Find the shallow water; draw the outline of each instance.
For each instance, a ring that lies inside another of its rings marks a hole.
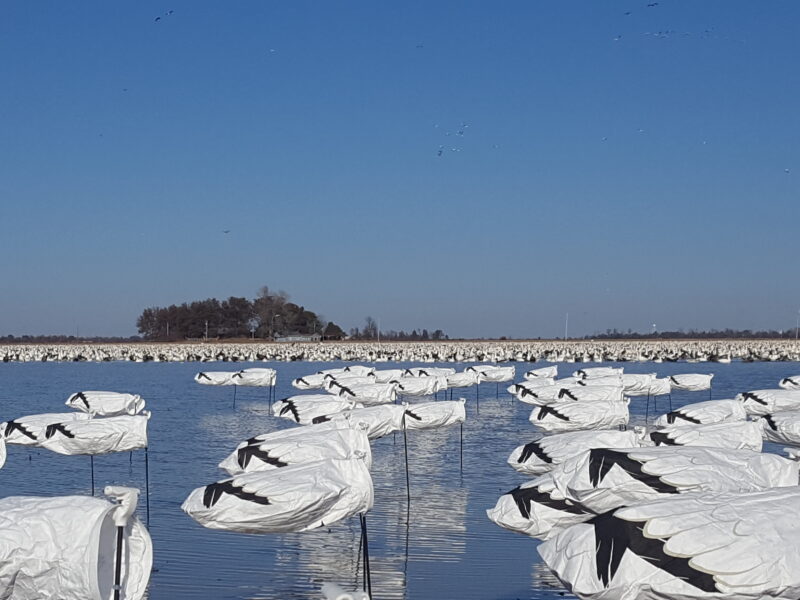
[[[149,592],[150,600],[245,599],[280,600],[319,598],[321,582],[331,581],[353,590],[362,578],[357,566],[360,527],[356,517],[313,532],[262,536],[213,531],[199,526],[178,508],[192,489],[227,477],[216,465],[241,441],[254,435],[292,426],[289,421],[269,416],[266,389],[238,388],[233,409],[233,388],[196,385],[192,379],[198,370],[230,370],[265,365],[278,370],[277,399],[300,393],[289,385],[293,378],[345,363],[0,363],[0,421],[33,413],[67,411],[63,404],[69,394],[82,390],[109,390],[141,394],[154,414],[149,424],[150,516],[155,557]],[[494,505],[498,497],[526,480],[505,463],[514,447],[538,436],[527,419],[532,408],[509,397],[502,385],[482,384],[478,411],[475,388],[454,391],[467,398],[467,420],[463,428],[463,470],[461,464],[459,427],[408,433],[412,501],[407,505],[402,434],[373,441],[375,504],[367,519],[374,599],[422,599],[501,600],[563,597],[564,589],[539,560],[535,540],[501,529],[488,520],[484,511]],[[0,470],[0,496],[90,494],[90,458],[66,457],[42,450],[9,445],[7,466]],[[779,378],[800,373],[799,363],[736,363],[728,364],[706,363],[608,363],[586,366],[623,366],[630,373],[657,372],[660,377],[678,373],[715,373],[713,399],[729,398],[742,391],[776,387]],[[96,490],[110,484],[144,487],[144,452],[96,457],[94,461]],[[708,392],[678,392],[672,396],[673,407],[708,399]],[[645,398],[632,399],[632,424],[644,422]],[[518,382],[525,371],[544,364],[515,363]],[[566,376],[581,365],[561,363],[559,376]],[[378,368],[408,367],[411,363],[379,363]],[[658,398],[658,413],[667,412],[667,400]],[[461,370],[470,364],[446,364]],[[143,497],[138,512],[145,519]]]

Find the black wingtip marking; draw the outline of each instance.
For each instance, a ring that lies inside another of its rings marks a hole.
[[[750,399],[764,406],[768,406],[768,402],[760,398],[759,396],[752,392],[745,392],[742,396],[744,401]]]
[[[4,437],[7,438],[15,431],[19,431],[23,435],[28,438],[35,441],[37,440],[36,436],[24,425],[16,421],[12,420],[7,422]]]
[[[551,509],[566,512],[572,514],[582,515],[587,513],[579,507],[565,500],[558,500],[553,498],[548,494],[539,490],[537,486],[524,488],[518,487],[508,492],[514,500],[523,518],[530,518],[532,506],[533,502],[546,506]]]
[[[558,397],[560,399],[564,399],[562,398],[566,397],[572,400],[576,401],[579,399],[567,388],[563,388],[559,390]]]
[[[778,432],[778,428],[772,414],[767,414],[762,417],[768,424],[771,429]]]
[[[589,469],[589,478],[592,486],[596,488],[600,484],[611,469],[615,464],[633,478],[643,483],[657,492],[673,494],[678,492],[677,488],[663,481],[657,476],[644,472],[642,463],[631,458],[628,453],[606,448],[596,448],[590,450]]]
[[[206,379],[210,381],[211,381],[211,379],[206,373],[202,372],[199,372],[197,376],[198,379]]]
[[[204,490],[203,501],[204,508],[211,508],[216,504],[224,493],[233,495],[243,500],[263,505],[270,505],[268,498],[252,493],[244,491],[244,489],[233,484],[233,480],[229,480],[208,485]]]
[[[518,461],[519,464],[524,463],[533,455],[537,456],[542,461],[549,464],[553,462],[552,460],[540,446],[539,440],[524,445]]]
[[[662,445],[670,445],[677,446],[678,444],[671,438],[666,433],[655,431],[650,434],[650,438],[657,446]]]
[[[418,421],[422,421],[423,420],[420,416],[408,409],[404,410],[404,414]]]
[[[570,421],[570,418],[562,413],[561,413],[555,408],[551,406],[542,406],[539,411],[537,415],[537,420],[542,420],[549,414],[551,414],[555,417],[561,420],[566,421]]]
[[[327,415],[323,415],[312,418],[312,424],[318,424],[330,421],[331,417]]]
[[[274,457],[270,456],[268,450],[261,450],[258,444],[241,447],[237,452],[237,461],[242,469],[246,469],[254,457],[265,463],[270,464],[278,468],[288,466],[288,463],[282,461]]]
[[[54,424],[47,425],[45,432],[45,439],[51,439],[57,432],[62,434],[66,437],[71,439],[76,437],[74,434],[67,430],[65,423],[56,423]]]
[[[677,419],[681,419],[691,423],[698,424],[702,424],[701,420],[698,419],[685,414],[679,410],[670,412],[666,414],[668,424],[674,424]]]
[[[675,557],[667,554],[664,549],[665,540],[646,537],[643,532],[644,524],[627,521],[615,516],[615,510],[593,518],[589,523],[594,526],[596,554],[596,576],[607,589],[619,569],[621,561],[626,550],[630,551],[653,566],[707,593],[719,593],[714,577],[710,574],[695,570],[690,563],[692,557]]]

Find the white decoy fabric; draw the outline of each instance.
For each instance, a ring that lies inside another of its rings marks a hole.
[[[374,440],[394,432],[402,430],[405,411],[405,406],[388,404],[354,409],[332,414],[317,417],[313,422],[320,423],[347,421],[351,427],[363,429],[370,440]]]
[[[573,377],[585,379],[591,379],[600,377],[619,376],[623,374],[623,368],[605,367],[590,367],[577,370],[572,373]]]
[[[464,372],[459,372],[446,376],[446,379],[448,388],[461,388],[470,387],[479,384],[479,374],[474,371],[462,371]]]
[[[236,372],[220,371],[204,371],[196,374],[194,378],[195,382],[203,385],[222,386],[236,385],[232,378]]]
[[[518,447],[511,453],[507,461],[509,465],[517,471],[529,475],[539,475],[547,472],[557,465],[574,456],[592,448],[631,448],[651,444],[642,439],[639,431],[599,430],[565,432],[546,436]]]
[[[768,441],[795,446],[800,446],[800,411],[782,411],[761,416],[757,421],[761,429],[761,434],[763,439]]]
[[[525,380],[530,380],[538,378],[553,378],[557,377],[557,365],[551,365],[553,366],[544,367],[527,371],[524,375]]]
[[[584,452],[566,461],[551,471],[556,487],[564,497],[590,511],[599,514],[624,506],[655,499],[661,496],[691,492],[741,492],[758,491],[778,486],[798,485],[798,462],[775,455],[744,450],[681,446],[657,446],[648,448],[622,449],[596,448]]]
[[[367,468],[371,468],[372,458],[369,440],[364,430],[350,428],[349,422],[339,421],[337,429],[326,423],[282,430],[253,437],[239,444],[236,449],[217,466],[234,476],[241,473],[263,471],[322,460],[326,458],[349,459],[361,459],[365,461]]]
[[[628,399],[624,397],[622,401],[614,400],[600,400],[568,402],[534,408],[529,418],[530,423],[547,432],[560,432],[582,430],[599,430],[612,428],[627,424],[629,420]]]
[[[445,375],[430,376],[420,375],[421,376],[405,377],[394,381],[397,385],[396,390],[398,395],[403,396],[412,396],[416,397],[423,396],[430,396],[440,391],[447,389],[446,379]]]
[[[794,375],[796,376],[786,377],[780,380],[779,385],[780,388],[790,390],[800,390],[800,375]]]
[[[464,398],[452,401],[445,401],[410,404],[405,404],[405,429],[412,430],[431,429],[461,423],[466,420],[465,402]]]
[[[480,382],[493,382],[497,383],[511,381],[515,378],[515,366],[502,367],[494,365],[477,365],[466,368],[465,371],[472,371],[478,373]]]
[[[655,427],[665,427],[675,424],[706,424],[737,421],[743,421],[747,419],[747,414],[742,403],[733,399],[725,399],[723,400],[713,400],[689,404],[658,417],[654,423]]]
[[[547,539],[559,531],[573,524],[584,522],[592,518],[594,514],[567,500],[556,490],[552,477],[546,474],[523,484],[500,497],[494,508],[487,510],[487,516],[494,523],[506,529],[541,539]]]
[[[577,386],[563,387],[557,385],[518,391],[517,398],[524,403],[541,406],[545,405],[575,402],[610,401],[622,402],[624,395],[621,387],[603,386]]]
[[[306,531],[333,524],[342,519],[369,510],[373,504],[373,488],[371,476],[363,460],[349,460],[327,459],[320,461],[259,472],[246,473],[193,490],[180,508],[204,527],[247,533],[280,533]]]
[[[335,395],[341,398],[355,401],[366,407],[375,405],[393,403],[397,396],[396,388],[398,384],[392,383],[362,383],[346,385],[342,385],[338,381],[334,381],[327,389],[330,394]]]
[[[110,600],[113,596],[117,528],[113,517],[122,506],[97,497],[75,496],[43,497],[7,497],[0,500],[0,597],[16,600]],[[152,542],[146,529],[136,516],[130,516],[123,530],[122,586],[121,597],[127,600],[138,600],[144,597],[152,567]]]
[[[97,418],[81,421],[69,421],[49,424],[45,429],[44,438],[39,445],[47,449],[63,455],[99,455],[117,452],[130,451],[148,447],[147,428],[150,413],[145,410],[142,414],[103,418]]]
[[[311,374],[293,380],[290,384],[294,387],[301,390],[314,390],[323,388],[326,380],[326,375],[322,374]]]
[[[721,448],[746,449],[757,452],[761,452],[763,447],[762,428],[759,423],[751,421],[738,421],[707,424],[690,424],[683,421],[677,421],[674,425],[649,433],[648,437],[655,445],[674,446],[701,446]]]
[[[277,374],[276,370],[269,368],[249,368],[234,373],[231,377],[233,384],[238,386],[255,387],[273,387],[276,383]]]
[[[103,391],[83,391],[71,395],[65,402],[66,406],[95,416],[104,417],[139,414],[145,407],[145,401],[138,395],[123,393]]]
[[[290,419],[302,425],[312,424],[316,418],[356,408],[363,408],[363,406],[351,400],[344,399],[328,394],[310,394],[294,396],[275,402],[272,407],[273,415],[279,417]]]
[[[796,598],[800,596],[800,520],[795,517],[800,497],[800,488],[794,486],[751,493],[691,494],[640,504],[596,517],[592,520],[563,530],[537,548],[547,565],[572,593],[584,600],[662,600],[669,598],[682,600]]]
[[[23,416],[0,424],[0,430],[6,443],[18,445],[37,446],[44,440],[47,425],[69,421],[85,421],[91,418],[90,414],[75,412],[66,413],[47,413]]]
[[[667,377],[671,383],[672,389],[688,391],[700,391],[710,389],[711,387],[714,374],[678,374]]]
[[[431,367],[416,367],[412,368],[403,369],[402,376],[405,377],[446,377],[455,373],[457,371],[453,368]]]
[[[800,409],[800,390],[774,389],[767,389],[763,390],[755,390],[738,394],[735,399],[742,403],[747,414],[752,415],[763,415],[783,411]]]

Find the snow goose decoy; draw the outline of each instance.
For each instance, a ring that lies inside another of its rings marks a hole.
[[[519,472],[528,475],[538,475],[548,472],[557,465],[574,456],[592,448],[610,447],[615,448],[631,448],[647,445],[643,440],[641,431],[632,430],[628,431],[610,430],[591,430],[566,432],[546,436],[524,445],[519,446],[512,452],[507,461],[510,466]]]
[[[372,383],[342,384],[337,380],[332,380],[326,386],[326,390],[330,394],[362,404],[364,406],[370,406],[393,403],[396,399],[397,395],[397,384],[393,383]]]
[[[605,367],[590,367],[577,370],[571,376],[582,379],[591,379],[600,377],[619,376],[623,374],[623,368]]]
[[[139,414],[145,408],[145,401],[138,395],[124,393],[101,391],[83,391],[71,395],[65,402],[66,406],[98,417],[108,417]]]
[[[322,460],[326,458],[349,459],[359,458],[364,460],[369,470],[372,463],[369,439],[364,431],[350,428],[349,423],[338,421],[338,427],[334,424],[308,425],[304,427],[282,430],[255,436],[239,444],[234,452],[224,459],[218,466],[233,476],[247,472],[263,471]]]
[[[795,375],[797,376],[786,377],[780,380],[779,385],[780,388],[788,390],[800,390],[800,375]]]
[[[531,423],[547,432],[560,432],[582,430],[594,430],[607,429],[627,425],[629,420],[628,399],[623,397],[621,401],[616,400],[580,401],[566,402],[534,408],[529,418]]]
[[[39,446],[45,435],[45,431],[50,424],[71,421],[87,421],[92,417],[87,413],[71,412],[69,413],[46,413],[19,417],[0,424],[0,431],[5,443],[18,445]]]
[[[761,424],[751,421],[741,421],[706,424],[691,424],[680,421],[671,426],[649,433],[647,437],[656,445],[687,446],[702,446],[720,448],[746,449],[761,453],[763,444]]]
[[[673,390],[696,391],[709,390],[709,400],[711,396],[712,382],[714,374],[677,374],[667,377],[670,381]]]
[[[391,433],[402,430],[405,413],[405,407],[399,405],[389,404],[352,409],[332,414],[318,416],[311,420],[314,424],[347,422],[351,427],[362,428],[370,440],[378,439]]]
[[[209,528],[256,534],[306,531],[332,524],[344,518],[369,510],[373,503],[373,487],[371,477],[364,461],[359,459],[345,460],[328,459],[267,471],[246,473],[196,489],[188,496],[180,508],[201,525]]]
[[[152,568],[152,541],[145,527],[135,515],[138,490],[120,487],[105,487],[104,494],[117,500],[118,505],[99,498],[82,496],[30,497],[8,497],[0,499],[0,563],[2,567],[0,578],[0,597],[25,599],[56,598],[60,600],[105,600],[110,599],[139,600],[144,597]]]
[[[290,419],[301,425],[312,424],[316,418],[356,408],[364,407],[353,401],[339,398],[330,394],[313,395],[297,395],[275,402],[272,407],[273,415],[279,417]]]
[[[741,402],[732,399],[714,400],[689,404],[661,416],[655,421],[655,427],[665,427],[675,424],[707,424],[724,422],[743,421],[748,417]]]
[[[567,500],[556,490],[552,477],[546,474],[523,484],[500,497],[494,508],[486,510],[489,519],[499,526],[512,531],[525,534],[535,538],[546,539],[555,533],[571,525],[589,520],[594,514]]]
[[[738,400],[742,403],[747,414],[759,416],[781,411],[794,410],[800,409],[800,390],[774,389],[767,389],[763,390],[757,390],[741,393],[736,396],[736,400]]]
[[[623,600],[677,598],[686,600],[794,598],[800,596],[800,521],[795,516],[800,497],[800,487],[794,486],[750,493],[693,494],[636,505],[600,515],[587,522],[564,529],[537,548],[547,565],[572,593],[585,600],[615,598]]]
[[[552,366],[545,367],[528,371],[522,376],[527,380],[531,380],[539,378],[549,378],[551,379],[557,377],[557,364]]]
[[[768,441],[795,446],[800,446],[800,411],[782,411],[761,416],[757,421],[761,429],[761,434],[763,439]]]
[[[782,486],[797,486],[799,462],[775,455],[743,450],[682,446],[671,447],[657,446],[631,449],[617,449],[599,448],[589,450],[566,461],[551,471],[556,487],[564,497],[588,510],[598,514],[623,506],[655,499],[662,495],[692,492],[747,492]]]
[[[621,402],[623,397],[622,387],[604,386],[569,386],[553,385],[540,387],[517,389],[516,397],[522,402],[539,406],[558,403],[575,402],[613,401]]]

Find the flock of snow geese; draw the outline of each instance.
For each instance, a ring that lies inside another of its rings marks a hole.
[[[649,598],[797,598],[800,592],[799,450],[788,449],[788,458],[762,452],[763,440],[800,448],[800,376],[782,378],[777,389],[746,391],[732,399],[707,400],[683,406],[628,430],[631,398],[670,397],[673,390],[710,391],[713,375],[681,374],[659,379],[655,374],[629,374],[612,367],[583,368],[559,380],[556,365],[529,371],[515,384],[515,366],[479,365],[461,370],[438,367],[390,369],[355,365],[308,374],[291,381],[300,394],[272,402],[277,373],[269,368],[198,372],[194,381],[203,385],[268,388],[272,414],[298,424],[294,427],[244,439],[219,465],[230,477],[193,489],[180,508],[205,528],[255,534],[309,531],[358,515],[361,523],[360,559],[363,563],[363,590],[347,592],[330,583],[322,589],[327,599],[368,600],[372,592],[366,517],[374,502],[371,441],[387,435],[465,423],[465,399],[437,400],[439,393],[486,383],[509,383],[508,393],[533,407],[529,421],[547,435],[513,449],[507,461],[516,471],[534,478],[499,498],[487,517],[500,526],[544,541],[537,548],[545,563],[573,594],[591,600]],[[152,543],[146,527],[135,514],[140,490],[107,486],[111,502],[92,496],[0,498],[0,598],[143,599],[152,567]],[[139,395],[85,390],[69,396],[65,404],[75,412],[28,415],[0,423],[0,467],[6,462],[6,444],[35,446],[70,455],[95,455],[144,449],[146,459],[148,413]]]
[[[131,361],[135,362],[282,361],[345,361],[430,363],[437,362],[533,362],[540,361],[578,363],[638,361],[655,363],[681,361],[699,362],[762,361],[800,361],[800,347],[794,339],[772,340],[645,340],[493,341],[373,342],[327,341],[320,343],[234,343],[224,342],[200,343],[31,344],[0,344],[0,362],[30,362],[53,361],[78,362]]]

